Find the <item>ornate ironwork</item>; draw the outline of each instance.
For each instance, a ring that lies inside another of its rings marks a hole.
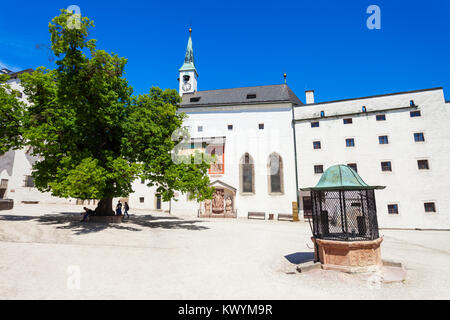
[[[376,240],[379,236],[374,190],[335,190],[331,191],[315,190],[311,190],[312,204],[313,228],[314,237],[321,239],[347,241],[355,241]]]

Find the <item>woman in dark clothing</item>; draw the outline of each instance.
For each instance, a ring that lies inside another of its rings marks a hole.
[[[129,211],[129,206],[127,202],[125,202],[124,205],[124,217],[126,214],[129,219],[128,209]]]

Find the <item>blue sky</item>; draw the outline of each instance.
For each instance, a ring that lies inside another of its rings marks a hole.
[[[136,94],[148,92],[149,87],[178,88],[178,70],[183,62],[189,27],[193,28],[193,41],[196,63],[199,74],[199,90],[283,83],[283,73],[287,72],[289,85],[304,102],[304,89],[315,89],[316,102],[443,86],[446,94],[446,99],[450,101],[450,0],[409,1],[403,0],[316,1],[189,1],[80,1],[0,1],[2,16],[0,20],[0,66],[7,66],[15,70],[41,66],[54,67],[48,56],[46,47],[50,44],[48,23],[61,9],[73,4],[79,5],[82,14],[94,20],[96,26],[92,31],[92,37],[98,39],[98,47],[128,58],[126,75]],[[366,27],[367,7],[374,4],[381,8],[381,30],[370,30]]]

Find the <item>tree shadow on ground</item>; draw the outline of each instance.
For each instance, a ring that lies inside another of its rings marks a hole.
[[[290,263],[295,264],[300,264],[305,263],[310,261],[314,261],[314,252],[298,252],[284,256]]]
[[[8,215],[0,215],[0,221],[36,221],[43,225],[52,225],[59,229],[72,230],[77,235],[93,233],[108,229],[113,229],[131,231],[142,231],[147,228],[154,229],[158,228],[165,229],[179,229],[195,231],[205,230],[210,228],[196,224],[204,222],[199,220],[186,220],[173,216],[169,216],[165,217],[149,215],[136,215],[130,214],[130,218],[127,218],[121,223],[81,222],[82,215],[78,212],[61,212],[54,214],[48,214],[40,216]]]

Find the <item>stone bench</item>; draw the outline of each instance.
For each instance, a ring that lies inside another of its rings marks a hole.
[[[9,210],[13,209],[14,204],[14,200],[12,199],[0,199],[0,210]]]
[[[280,214],[280,212],[277,216],[277,220],[282,220],[293,221],[293,215],[291,214]]]
[[[255,218],[261,218],[265,220],[266,219],[266,215],[265,212],[248,212],[248,219]]]

